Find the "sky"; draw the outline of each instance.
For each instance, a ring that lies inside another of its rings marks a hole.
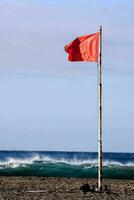
[[[64,46],[69,42],[78,36],[97,32],[100,24],[103,26],[103,44],[102,61],[103,75],[102,79],[103,83],[103,151],[109,152],[134,152],[133,144],[134,138],[134,125],[133,121],[134,117],[134,105],[133,107],[134,95],[133,91],[134,85],[134,66],[133,62],[134,54],[134,28],[133,24],[134,14],[134,1],[130,0],[117,1],[95,0],[93,1],[85,0],[9,0],[0,0],[0,103],[0,150],[36,150],[97,151],[97,68],[96,63],[80,62],[72,63],[67,61],[67,56],[64,50]]]

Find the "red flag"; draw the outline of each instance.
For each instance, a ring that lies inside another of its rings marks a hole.
[[[98,57],[99,41],[99,33],[97,32],[98,33],[83,36],[79,37],[78,37],[74,40],[68,44],[64,47],[66,52],[70,55],[68,55],[68,60],[73,62],[76,61],[87,61],[96,62],[98,61]]]

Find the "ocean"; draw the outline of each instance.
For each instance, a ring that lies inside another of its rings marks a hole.
[[[97,178],[97,153],[93,152],[69,152],[47,151],[0,151],[0,176],[34,176],[57,177],[72,177],[93,178]],[[113,179],[134,179],[134,153],[103,153],[103,177]]]

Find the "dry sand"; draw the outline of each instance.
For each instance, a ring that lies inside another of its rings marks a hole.
[[[105,193],[88,192],[84,195],[80,188],[83,184],[87,183],[92,185],[96,185],[97,184],[97,180],[93,179],[89,179],[67,178],[57,178],[35,177],[0,177],[0,200],[89,200],[124,200],[134,200],[134,180],[104,180],[104,184],[108,184],[111,188],[111,192],[109,193],[103,192]]]

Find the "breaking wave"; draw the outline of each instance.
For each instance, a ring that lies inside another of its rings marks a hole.
[[[20,158],[22,159],[9,157],[4,161],[0,161],[0,168],[4,167],[12,167],[14,168],[19,166],[23,166],[30,165],[35,163],[50,164],[64,164],[73,166],[85,166],[90,168],[92,167],[96,167],[98,166],[97,161],[97,159],[89,159],[85,160],[73,159],[63,159],[65,158],[58,159],[52,158],[48,156],[44,157],[46,156],[41,157],[38,155],[34,155],[36,156],[25,158]],[[103,162],[103,166],[106,167],[134,167],[134,162],[129,162],[123,163],[115,161],[105,160]]]
[[[19,152],[13,151],[0,151],[0,175],[31,176],[46,176],[69,177],[85,177],[90,178],[97,177],[97,153],[70,152],[25,152],[17,151]],[[103,177],[108,178],[119,178],[134,179],[134,154],[116,153],[104,153],[103,158]]]

